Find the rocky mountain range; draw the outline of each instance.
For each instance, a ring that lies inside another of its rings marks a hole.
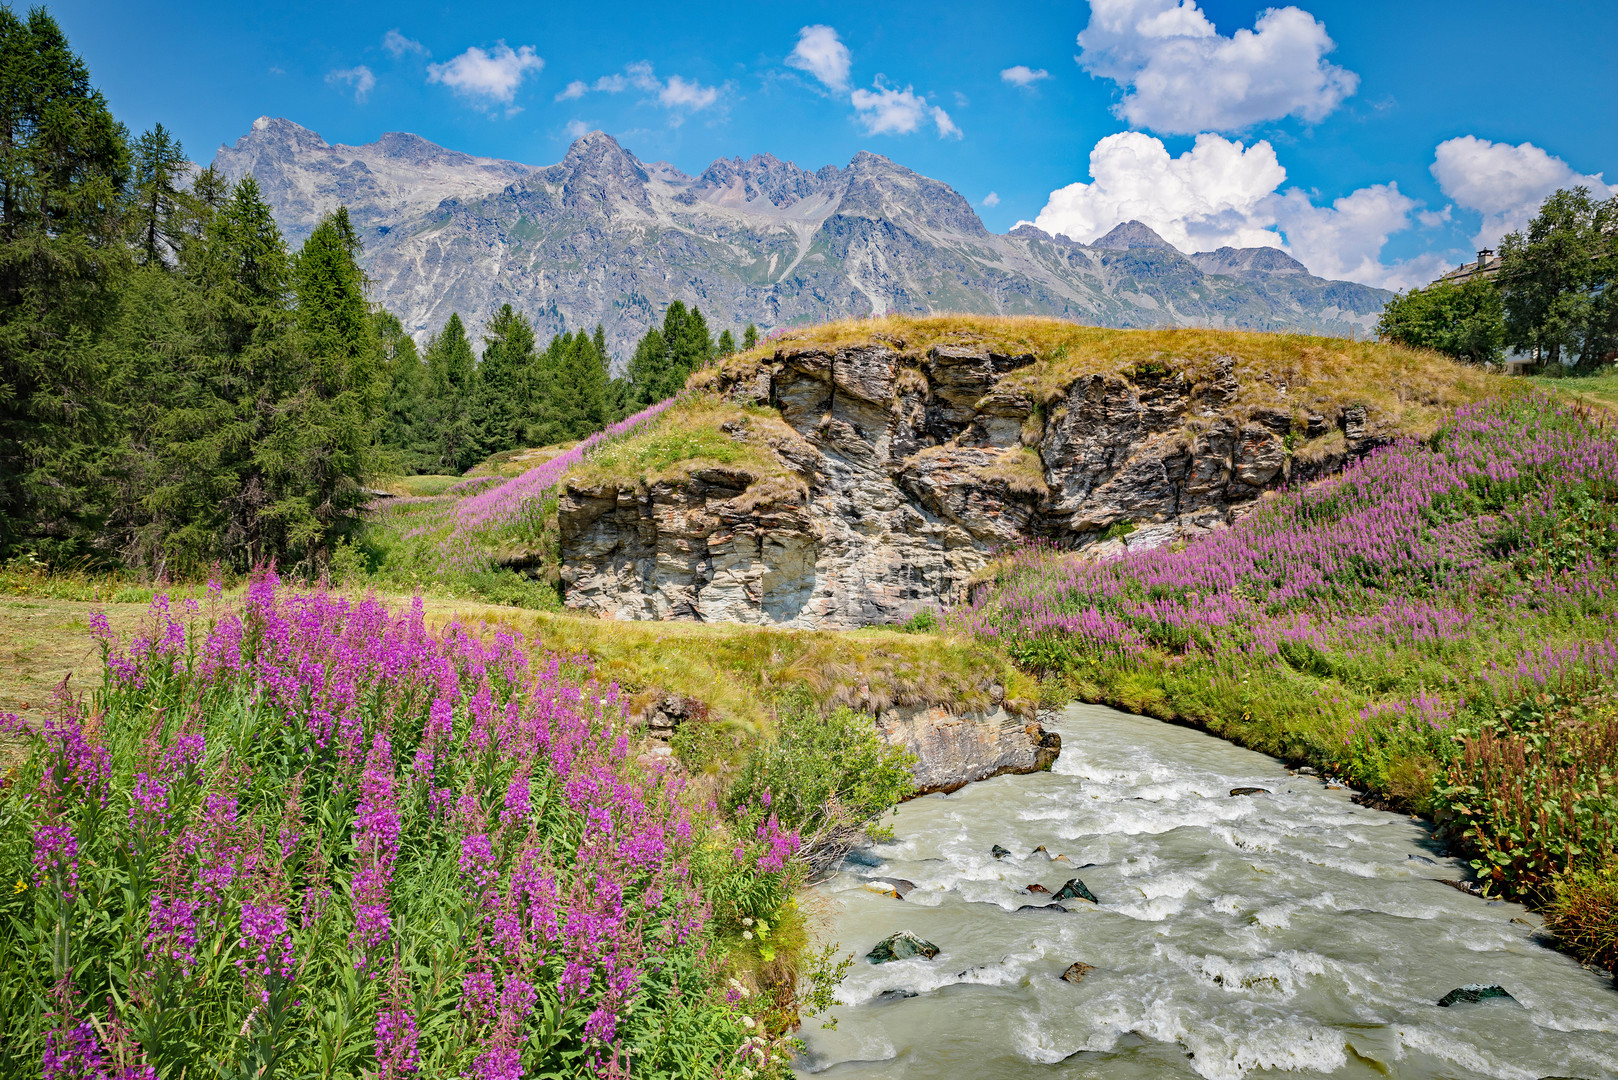
[[[410,134],[390,133],[364,146],[333,145],[289,120],[265,117],[231,147],[221,147],[213,164],[233,180],[252,173],[290,241],[301,242],[323,214],[345,204],[362,235],[375,297],[423,339],[458,310],[474,332],[507,301],[530,316],[542,336],[604,323],[610,348],[621,360],[674,298],[700,306],[714,330],[754,323],[762,329],[879,313],[965,312],[1050,315],[1090,324],[1119,327],[1182,325],[1297,331],[1349,337],[1367,336],[1390,293],[1356,283],[1321,279],[1277,248],[1182,253],[1140,222],[1126,222],[1088,246],[1026,225],[1003,235],[990,232],[959,192],[879,155],[861,152],[846,166],[810,171],[767,154],[716,161],[695,178],[663,162],[643,163],[606,133],[590,132],[574,142],[561,162],[545,168],[457,153]]]

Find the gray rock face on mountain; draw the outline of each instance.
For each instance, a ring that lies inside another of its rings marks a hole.
[[[1310,406],[1304,388],[1240,385],[1234,358],[1138,367],[1122,375],[1079,377],[1055,390],[1016,377],[1035,357],[997,354],[970,347],[938,346],[919,356],[875,342],[836,350],[799,346],[780,348],[767,363],[726,367],[713,388],[739,402],[774,406],[794,437],[769,437],[743,423],[726,427],[732,438],[768,449],[782,468],[768,477],[734,466],[703,468],[687,477],[646,484],[630,479],[569,484],[559,506],[561,573],[568,607],[609,617],[840,628],[901,622],[920,610],[963,601],[972,578],[996,549],[1029,537],[1047,537],[1098,552],[1155,545],[1225,527],[1269,489],[1327,473],[1386,438],[1362,407]],[[1117,525],[1134,531],[1107,539]]]
[[[253,174],[289,238],[300,241],[324,213],[345,204],[362,234],[376,297],[420,336],[434,331],[458,310],[474,331],[506,301],[532,317],[541,335],[604,323],[610,347],[621,359],[673,298],[697,303],[715,328],[753,323],[765,328],[877,313],[964,312],[1051,315],[1108,327],[1195,325],[1365,336],[1390,294],[1364,285],[1320,279],[1274,249],[1227,249],[1187,257],[1139,222],[1126,223],[1092,246],[1023,226],[1004,236],[989,232],[964,198],[947,186],[874,154],[860,152],[846,167],[810,171],[767,155],[716,161],[695,179],[666,163],[643,164],[608,135],[596,131],[578,139],[559,164],[541,168],[447,151],[412,135],[393,133],[363,147],[329,145],[316,134],[287,120],[262,118],[232,147],[221,147],[214,164],[232,179]]]

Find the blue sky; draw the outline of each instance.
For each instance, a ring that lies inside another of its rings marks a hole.
[[[997,232],[1026,219],[1086,241],[1124,217],[1142,218],[1187,251],[1235,243],[1284,245],[1318,273],[1395,287],[1418,283],[1524,220],[1544,194],[1561,184],[1618,180],[1618,4],[1312,0],[1285,8],[1212,0],[1103,0],[1069,3],[650,4],[436,3],[135,4],[73,1],[51,6],[119,117],[135,131],[160,121],[178,134],[192,157],[205,162],[261,115],[285,116],[336,142],[365,143],[390,130],[407,130],[454,149],[545,165],[560,159],[575,131],[605,129],[645,161],[664,159],[693,174],[717,157],[769,152],[813,169],[869,149],[953,185]]]

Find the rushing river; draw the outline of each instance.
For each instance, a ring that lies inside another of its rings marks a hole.
[[[875,867],[846,862],[839,874],[804,897],[828,934],[857,956],[839,992],[835,1031],[806,1023],[801,1075],[942,1080],[1203,1077],[1220,1080],[1281,1069],[1298,1076],[1433,1078],[1618,1077],[1618,995],[1611,982],[1534,940],[1538,919],[1517,905],[1480,900],[1440,883],[1461,876],[1459,862],[1441,857],[1423,822],[1353,805],[1348,792],[1287,771],[1278,761],[1194,731],[1097,707],[1078,706],[1061,716],[1062,754],[1051,774],[996,779],[906,803],[892,820],[896,840],[863,853]],[[863,958],[875,943],[903,929],[940,946],[939,956],[872,965]],[[1077,875],[1100,902],[1062,901],[1069,911],[1017,911],[1052,899],[1021,891],[1037,881],[1053,892]],[[1436,1001],[1455,987],[1499,983],[1515,998],[1439,1008]],[[902,901],[872,892],[863,882],[876,875],[906,879],[917,887]],[[1059,978],[1075,960],[1094,966],[1077,985]],[[1231,797],[1230,788],[1268,788],[1271,794]],[[1042,844],[1072,864],[1029,853]]]

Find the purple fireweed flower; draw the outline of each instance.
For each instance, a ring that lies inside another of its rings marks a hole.
[[[70,902],[75,898],[78,885],[78,846],[76,837],[69,826],[61,824],[47,824],[39,827],[35,832],[33,861],[36,885],[41,888],[53,887],[59,889],[61,898]]]
[[[418,1067],[418,1032],[414,1017],[407,1009],[396,1008],[381,1011],[375,1024],[376,1056],[381,1076],[385,1078],[414,1074]]]
[[[516,1049],[496,1048],[484,1052],[475,1059],[473,1067],[473,1076],[478,1080],[522,1080],[522,1069],[520,1053]]]
[[[145,942],[145,950],[148,961],[160,958],[177,963],[185,974],[189,974],[197,964],[198,927],[197,918],[199,906],[195,901],[184,897],[168,898],[157,892],[152,893],[149,905],[148,931]]]
[[[245,903],[241,909],[241,936],[238,944],[243,954],[236,962],[251,986],[256,988],[260,1002],[267,1002],[277,981],[292,981],[296,967],[290,930],[287,923],[285,905],[276,903],[260,905]]]
[[[84,1021],[73,1026],[48,1032],[42,1059],[42,1077],[46,1080],[108,1080],[109,1074],[104,1054],[92,1022]]]

